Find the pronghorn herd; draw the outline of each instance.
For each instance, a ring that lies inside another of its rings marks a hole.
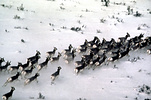
[[[69,45],[68,49],[64,49],[61,53],[59,51],[57,56],[53,56],[56,54],[57,49],[56,47],[51,51],[46,52],[47,57],[46,58],[44,62],[38,63],[38,61],[41,57],[41,53],[37,50],[35,55],[28,58],[27,57],[27,62],[23,64],[19,62],[18,61],[18,65],[14,66],[10,66],[12,62],[8,61],[6,63],[4,58],[0,58],[0,72],[4,72],[8,71],[10,73],[14,71],[17,73],[13,76],[9,77],[6,81],[3,86],[5,86],[9,83],[14,82],[16,79],[17,81],[20,75],[22,79],[25,78],[24,85],[26,85],[34,81],[35,80],[38,82],[37,78],[40,76],[40,71],[45,67],[47,67],[49,62],[51,62],[51,63],[59,61],[60,57],[62,56],[62,57],[65,61],[67,63],[73,62],[75,57],[77,56],[81,56],[81,60],[77,61],[74,62],[75,66],[74,70],[76,74],[78,74],[82,71],[87,68],[96,68],[97,66],[101,66],[104,64],[108,65],[110,63],[108,62],[113,62],[118,60],[129,54],[130,51],[145,48],[143,47],[147,47],[147,53],[151,54],[151,46],[150,48],[151,42],[151,36],[149,36],[143,39],[144,35],[145,34],[141,34],[132,38],[130,38],[130,34],[128,32],[125,37],[119,37],[117,41],[115,41],[112,37],[110,41],[108,41],[104,38],[103,37],[102,42],[96,35],[93,40],[89,41],[86,38],[84,44],[81,44],[78,48],[74,48],[71,44]],[[58,70],[52,74],[51,73],[50,79],[51,79],[53,83],[54,81],[59,75],[62,68],[60,66],[56,69]],[[13,86],[11,90],[8,94],[9,94],[9,96],[5,95],[2,98],[5,100],[10,97],[15,89]],[[26,75],[30,75],[33,71],[36,67],[37,68],[37,72],[32,76],[28,78],[26,78]],[[81,55],[82,53],[82,57]]]

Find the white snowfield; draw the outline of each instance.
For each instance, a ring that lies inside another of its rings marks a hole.
[[[11,61],[11,66],[17,66],[18,62],[25,63],[27,59],[35,54],[37,49],[41,54],[38,63],[42,63],[47,58],[46,52],[52,51],[55,46],[57,50],[54,56],[55,57],[65,49],[67,49],[70,43],[75,48],[84,43],[85,39],[89,41],[93,40],[94,36],[98,36],[101,41],[104,38],[109,41],[113,38],[117,41],[118,37],[124,37],[128,31],[130,35],[129,39],[139,35],[143,32],[144,36],[143,39],[148,36],[151,36],[151,0],[110,0],[108,7],[104,6],[104,2],[100,0],[0,0],[0,57],[6,60],[1,64],[4,65],[6,61]],[[146,52],[149,46],[148,46],[144,48],[129,52],[129,56],[125,56],[117,61],[113,62],[108,65],[102,64],[104,65],[99,66],[93,70],[92,68],[83,70],[82,72],[77,75],[74,71],[75,66],[74,63],[80,60],[83,54],[76,53],[76,56],[72,62],[68,64],[65,63],[63,56],[57,62],[48,62],[48,66],[41,69],[38,73],[41,75],[37,78],[38,84],[35,80],[29,84],[24,85],[25,80],[35,75],[38,69],[34,68],[32,74],[28,75],[24,78],[19,77],[19,80],[7,84],[7,86],[3,86],[3,85],[9,77],[14,76],[16,72],[9,73],[4,71],[0,71],[0,100],[1,100],[4,93],[10,92],[11,86],[16,87],[11,100],[38,100],[39,93],[41,93],[45,100],[151,100],[151,89],[148,89],[149,93],[139,90],[146,86],[151,87],[151,56]],[[61,66],[60,75],[55,79],[54,84],[51,84],[51,75],[56,71],[59,66]],[[72,27],[76,27],[81,28],[81,30],[75,31],[71,30]],[[128,6],[133,10],[133,14],[131,11],[128,16]],[[135,17],[136,11],[142,15],[138,17]]]

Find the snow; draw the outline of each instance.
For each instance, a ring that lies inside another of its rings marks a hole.
[[[58,48],[57,52],[61,52],[65,49],[71,44],[76,48],[80,45],[84,43],[85,39],[89,41],[93,39],[97,35],[101,41],[104,37],[107,41],[113,38],[116,40],[120,37],[125,36],[127,32],[133,37],[140,34],[140,33],[144,33],[144,37],[151,36],[151,15],[147,9],[151,11],[150,0],[135,0],[135,2],[128,0],[112,0],[109,5],[109,7],[105,7],[100,0],[32,0],[0,0],[0,57],[4,57],[6,61],[11,61],[11,65],[15,65],[19,62],[25,63],[27,58],[33,56],[38,49],[41,53],[41,58],[38,63],[40,63],[44,61],[46,57],[46,52],[53,50],[54,46]],[[75,74],[74,69],[75,68],[74,63],[75,61],[80,60],[81,54],[77,54],[77,55],[72,63],[68,64],[65,63],[62,56],[58,62],[52,63],[48,62],[48,67],[41,70],[38,79],[38,83],[33,82],[28,85],[24,86],[25,79],[18,78],[20,80],[10,83],[5,87],[2,86],[6,82],[7,78],[15,74],[15,73],[0,72],[0,98],[5,93],[9,92],[12,85],[16,88],[12,97],[12,100],[28,100],[32,99],[37,100],[39,92],[40,93],[45,96],[45,100],[76,100],[80,98],[88,100],[134,100],[136,97],[140,100],[144,100],[146,97],[151,99],[151,95],[143,93],[139,93],[138,90],[139,90],[138,86],[147,85],[151,87],[151,64],[150,62],[151,56],[146,53],[147,48],[144,48],[136,51],[130,51],[129,56],[124,57],[121,59],[108,65],[103,65],[98,67],[94,70],[90,68],[90,70],[86,69],[78,75]],[[54,84],[51,85],[50,75],[56,71],[58,66],[62,67],[59,77],[55,80]],[[132,15],[127,15],[127,6],[131,6],[135,12],[137,11],[143,15],[140,17],[136,17]],[[80,27],[84,26],[81,31],[77,32],[70,30],[71,27]],[[135,62],[131,62],[127,60],[132,59],[135,57],[141,57]],[[21,6],[22,3],[25,11],[18,11],[17,8]],[[127,5],[115,5],[114,2],[119,3],[121,2]],[[15,14],[16,15],[20,16],[20,19],[14,19]],[[34,75],[37,71],[36,67],[33,73],[29,77]],[[103,23],[99,22],[102,19],[107,20]],[[9,7],[2,7],[1,4],[7,5]],[[117,17],[119,20],[123,20],[123,22],[117,22]],[[21,43],[22,38],[26,43]],[[102,33],[96,33],[98,29]],[[149,27],[142,26],[144,23]],[[137,30],[140,25],[141,29]],[[17,26],[20,29],[16,29]],[[61,27],[67,27],[64,29]],[[114,64],[116,66],[114,69]]]

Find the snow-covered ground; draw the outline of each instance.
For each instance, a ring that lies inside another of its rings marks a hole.
[[[131,35],[130,39],[131,38],[140,34],[140,33],[144,33],[144,37],[151,36],[151,0],[110,0],[109,6],[107,7],[99,0],[30,0],[0,0],[0,57],[4,57],[6,61],[11,61],[11,65],[17,65],[18,62],[25,63],[27,58],[33,56],[37,50],[41,52],[41,59],[39,60],[39,64],[45,60],[47,51],[51,51],[54,47],[58,48],[57,52],[60,52],[66,48],[68,48],[69,44],[72,44],[75,48],[84,43],[85,39],[89,41],[93,39],[97,35],[101,41],[104,37],[107,41],[113,38],[116,40],[120,37],[125,36],[127,32]],[[149,98],[151,99],[151,94],[147,94],[143,92],[139,93],[140,86],[146,85],[151,87],[151,61],[150,63],[151,56],[147,54],[146,49],[148,48],[144,48],[136,51],[130,51],[129,55],[115,62],[108,65],[99,66],[94,70],[90,69],[86,69],[78,75],[75,74],[74,69],[74,62],[81,59],[81,54],[76,53],[77,55],[74,60],[74,61],[69,64],[65,63],[62,56],[58,62],[48,63],[48,67],[41,70],[38,79],[38,83],[34,82],[28,85],[24,86],[25,79],[18,78],[20,80],[8,84],[6,87],[2,87],[8,77],[13,76],[15,73],[0,72],[0,100],[1,100],[2,95],[10,91],[10,87],[13,86],[16,88],[13,95],[12,100],[28,100],[32,99],[37,100],[38,96],[38,92],[45,96],[45,100],[76,100],[80,98],[88,100],[143,100]],[[55,84],[51,84],[50,75],[56,71],[58,66],[62,67],[60,75],[55,81]],[[128,16],[127,8],[129,5],[132,8],[134,13],[129,15]],[[81,31],[76,32],[71,30],[70,31],[71,27],[81,27]],[[137,17],[133,16],[137,10],[143,16]],[[134,62],[128,60],[128,59],[132,60],[137,57],[141,58]],[[33,73],[29,77],[34,75],[37,71],[36,67]],[[20,9],[21,5],[23,6],[24,10]],[[26,43],[21,42],[22,38]],[[15,16],[21,17],[16,19]],[[6,65],[3,62],[2,65]],[[138,26],[140,28],[138,31]],[[116,65],[116,68],[113,66]],[[115,4],[118,3],[119,5]]]

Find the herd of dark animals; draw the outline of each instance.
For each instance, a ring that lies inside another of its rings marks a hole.
[[[57,49],[58,48],[54,47],[53,51],[49,51],[45,54],[47,54],[45,61],[39,64],[38,65],[38,61],[41,57],[40,58],[41,53],[38,51],[36,51],[36,53],[34,56],[27,58],[27,62],[24,64],[23,64],[19,62],[17,66],[10,66],[11,64],[11,62],[7,61],[5,65],[2,65],[3,62],[5,62],[4,58],[0,58],[0,72],[5,71],[11,72],[13,71],[17,71],[15,75],[11,77],[9,77],[3,86],[6,86],[7,84],[16,80],[18,80],[19,76],[23,77],[27,79],[25,80],[24,85],[26,85],[30,83],[35,80],[38,82],[36,78],[40,76],[39,72],[42,68],[47,67],[49,61],[51,62],[58,61],[62,54],[64,55],[63,58],[64,58],[66,63],[70,63],[74,58],[76,55],[75,53],[77,52],[82,54],[81,59],[80,61],[75,61],[75,66],[76,66],[74,70],[76,74],[77,74],[87,68],[91,68],[92,67],[93,69],[98,66],[100,66],[103,64],[109,64],[109,62],[113,62],[119,59],[124,57],[124,56],[128,55],[130,50],[134,50],[143,48],[147,46],[149,47],[151,44],[151,36],[149,36],[144,39],[141,39],[145,36],[142,34],[141,34],[138,36],[136,36],[133,38],[128,39],[130,36],[128,32],[125,37],[119,37],[117,41],[117,43],[113,38],[109,41],[108,41],[103,38],[102,43],[99,38],[95,36],[93,40],[91,41],[87,41],[87,39],[85,39],[85,42],[76,49],[70,44],[68,48],[69,49],[64,49],[61,54],[58,51],[58,56],[54,57],[53,57],[55,54]],[[3,100],[8,100],[8,98],[12,96],[13,92],[16,89],[13,87],[11,87],[11,91],[6,94],[5,93],[2,97]],[[59,75],[61,68],[60,66],[59,66],[56,72],[53,73],[50,77],[52,81],[53,82]],[[26,75],[31,74],[33,70],[36,66],[38,70],[38,72],[34,74],[36,75],[29,77],[31,78],[27,78],[26,77]],[[147,53],[151,54],[151,48],[149,48],[148,50],[147,48]],[[84,53],[88,53],[89,54],[85,55],[82,53]]]

